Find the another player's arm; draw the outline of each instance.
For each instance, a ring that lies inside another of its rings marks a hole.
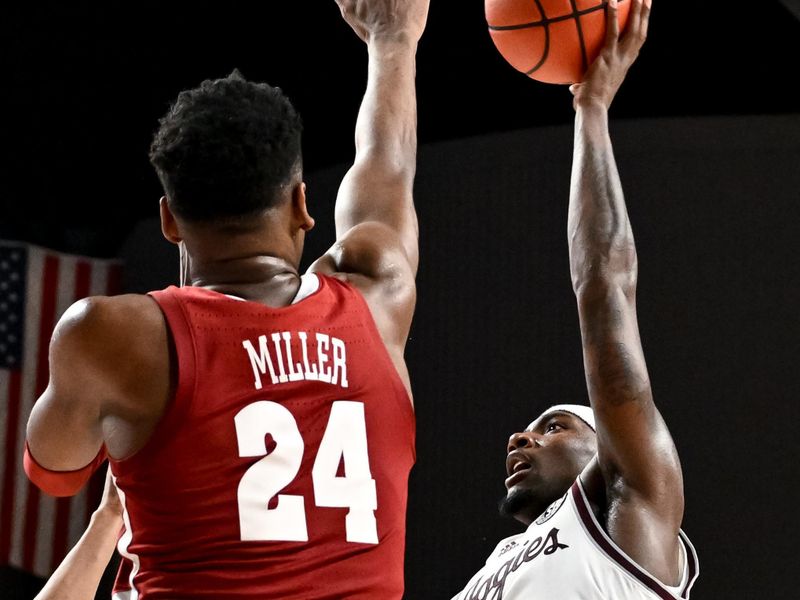
[[[358,115],[355,134],[356,156],[339,189],[335,211],[337,240],[331,250],[311,269],[355,274],[353,280],[363,291],[388,346],[403,348],[408,334],[415,301],[414,280],[418,264],[418,228],[412,193],[416,167],[417,134],[416,127],[415,59],[417,44],[426,23],[429,0],[410,0],[403,2],[388,0],[337,0],[343,17],[368,47],[368,84]]]
[[[113,554],[122,525],[121,505],[109,472],[106,478],[104,494],[100,504],[93,514],[86,530],[80,539],[67,555],[34,600],[93,600],[104,572]]]
[[[637,275],[637,255],[608,129],[608,107],[645,39],[650,1],[633,0],[627,31],[620,40],[616,17],[616,6],[609,3],[608,36],[605,48],[581,85],[572,86],[576,113],[574,154],[568,226],[571,274],[579,311],[587,385],[597,422],[598,462],[606,489],[605,524],[610,536],[636,561],[667,584],[675,583],[679,573],[677,534],[683,516],[683,485],[679,461],[671,436],[654,403],[638,329],[635,302]]]

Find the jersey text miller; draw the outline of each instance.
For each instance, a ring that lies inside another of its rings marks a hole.
[[[257,346],[250,340],[243,340],[242,344],[248,355],[255,379],[254,384],[256,389],[262,389],[262,375],[268,375],[272,384],[276,384],[304,380],[315,380],[348,388],[345,344],[341,339],[321,333],[312,333],[313,341],[309,342],[309,334],[305,332],[283,332],[258,336]],[[298,344],[295,338],[299,341],[301,360],[296,361],[292,351],[293,341],[296,348]]]

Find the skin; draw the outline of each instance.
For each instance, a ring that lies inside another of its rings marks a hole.
[[[416,162],[415,52],[427,19],[428,1],[396,2],[389,0],[338,0],[343,17],[369,48],[369,78],[356,125],[356,157],[339,190],[335,211],[337,241],[309,270],[349,281],[364,295],[385,345],[410,394],[410,383],[403,355],[416,299],[415,279],[418,263],[418,229],[412,194]],[[37,462],[52,470],[73,470],[88,464],[104,443],[111,457],[118,460],[131,456],[146,443],[173,395],[176,377],[175,362],[166,324],[158,305],[146,294],[88,298],[73,305],[59,321],[50,344],[50,383],[35,405],[28,423],[27,440]],[[272,306],[286,306],[292,302],[300,285],[299,266],[306,232],[315,225],[307,206],[303,176],[298,168],[289,183],[282,188],[278,204],[246,223],[235,227],[185,221],[171,211],[169,198],[161,198],[160,213],[164,238],[179,246],[186,268],[186,283]]]
[[[79,541],[72,549],[49,579],[47,583],[34,600],[88,600],[95,597],[96,588],[116,544],[119,531],[123,526],[122,509],[116,489],[108,469],[101,503],[92,516],[88,527]]]
[[[574,481],[596,454],[597,450],[596,434],[582,420],[567,412],[558,412],[536,419],[523,431],[512,435],[507,446],[506,469],[508,476],[506,483],[509,498],[525,489],[528,502],[513,516],[528,526],[554,501],[564,495]]]
[[[336,0],[343,17],[367,46],[369,59],[367,88],[357,117],[355,161],[339,188],[335,209],[336,243],[308,269],[350,282],[364,295],[383,341],[407,389],[411,393],[404,352],[416,300],[415,278],[418,265],[418,228],[412,193],[416,164],[416,122],[415,59],[417,44],[426,24],[429,0]],[[164,318],[157,304],[145,294],[87,298],[73,305],[59,321],[50,344],[50,383],[35,405],[28,422],[27,439],[33,457],[43,466],[53,471],[79,469],[90,462],[104,443],[113,459],[124,459],[136,453],[149,439],[175,392],[177,363]],[[276,307],[291,304],[301,283],[299,267],[306,232],[313,227],[301,171],[297,168],[275,207],[236,227],[185,222],[171,210],[169,198],[161,198],[160,213],[164,238],[179,246],[186,283]],[[102,553],[80,552],[65,568],[78,571],[108,563],[114,545],[102,545]],[[117,521],[97,518],[97,528],[117,538]],[[93,581],[87,576],[92,592],[76,593],[75,598],[92,598],[103,568]]]
[[[651,0],[633,0],[626,33],[620,36],[614,3],[609,3],[606,44],[582,83],[571,86],[575,111],[575,138],[568,227],[571,275],[579,312],[587,387],[597,426],[596,440],[572,418],[561,416],[565,427],[547,430],[548,422],[535,421],[526,431],[510,436],[509,457],[517,451],[528,455],[535,468],[516,486],[523,485],[535,490],[536,502],[515,516],[526,525],[568,489],[573,480],[580,476],[598,517],[608,534],[631,558],[665,584],[676,585],[682,576],[678,536],[684,508],[682,472],[673,440],[654,402],[638,329],[635,297],[638,267],[634,241],[608,130],[608,109],[646,37]],[[596,445],[596,457],[584,460]]]

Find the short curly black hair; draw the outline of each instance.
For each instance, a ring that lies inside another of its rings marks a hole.
[[[150,160],[156,170],[172,209],[177,216],[191,222],[206,222],[234,219],[255,214],[273,205],[278,198],[278,189],[289,181],[296,169],[301,168],[301,139],[302,125],[299,115],[281,89],[267,84],[246,81],[237,70],[226,78],[203,81],[198,88],[182,91],[161,122],[150,147]]]

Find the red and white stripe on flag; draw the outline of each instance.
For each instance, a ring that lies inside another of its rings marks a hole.
[[[10,565],[42,577],[48,577],[83,532],[102,492],[104,469],[100,470],[87,486],[74,497],[57,499],[42,493],[28,481],[23,469],[23,454],[26,424],[34,402],[47,386],[49,376],[48,363],[49,343],[54,326],[69,306],[79,299],[94,295],[114,295],[121,291],[121,266],[119,261],[96,259],[60,253],[25,243],[0,240],[0,446],[3,450],[0,460],[0,564]]]

